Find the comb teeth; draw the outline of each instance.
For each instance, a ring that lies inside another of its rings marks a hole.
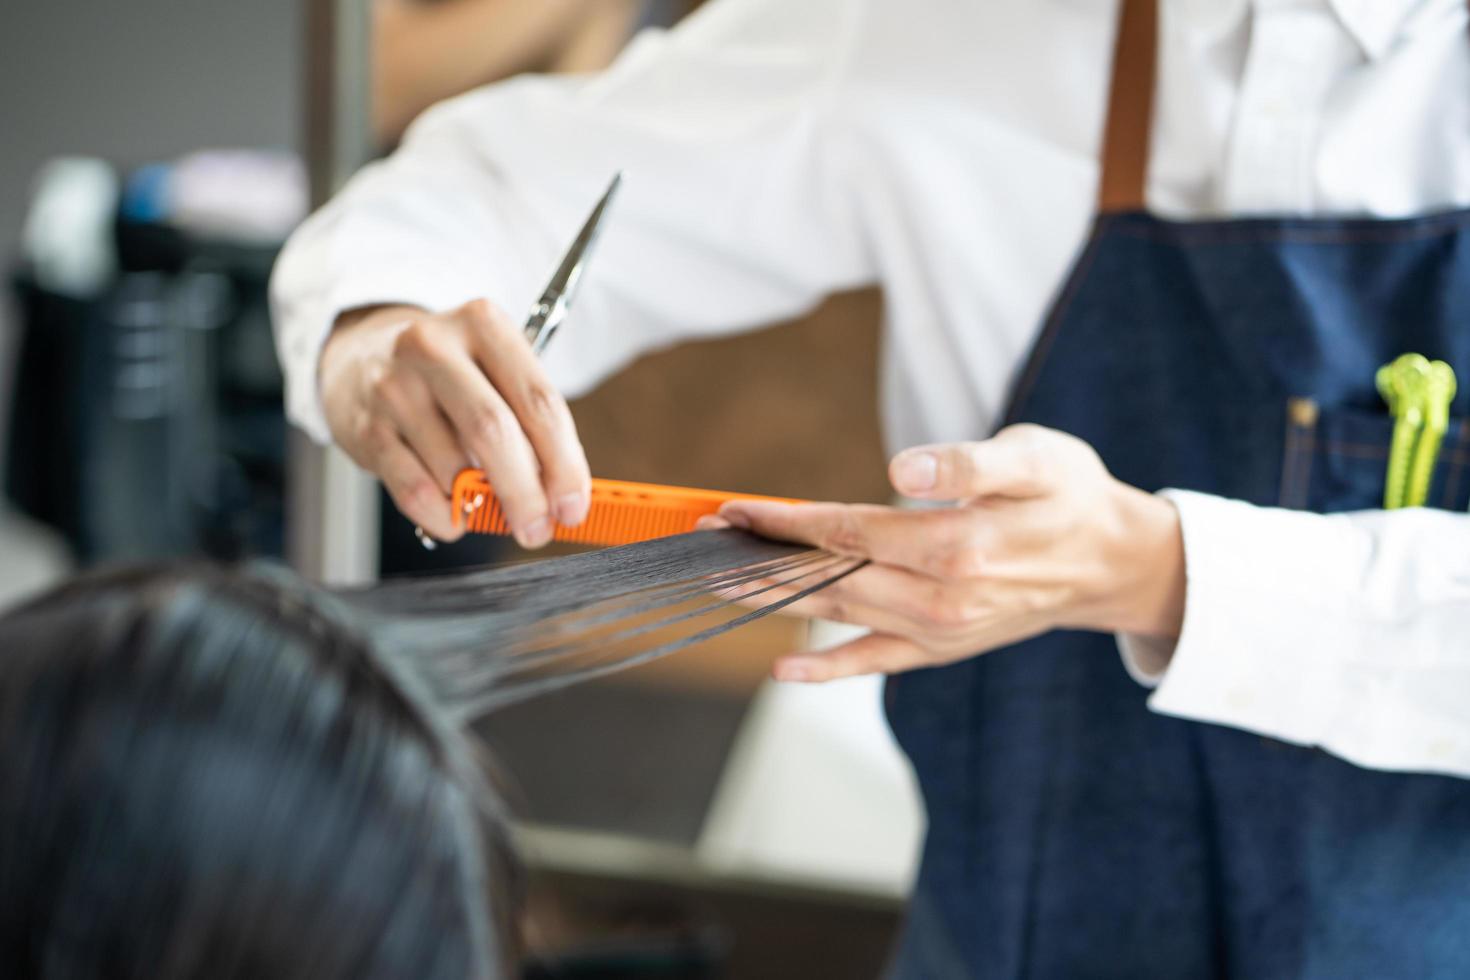
[[[560,542],[607,546],[636,543],[693,531],[700,516],[717,513],[721,501],[712,495],[709,500],[659,499],[655,494],[624,486],[610,486],[604,481],[595,481],[587,519],[576,527],[555,525],[552,539]],[[486,482],[465,479],[457,486],[456,501],[466,518],[467,529],[472,532],[499,535],[511,534],[502,507]]]
[[[578,527],[555,526],[552,537],[555,541],[603,546],[630,544],[693,531],[700,517],[717,513],[722,504],[733,499],[780,500],[697,489],[594,479],[588,518]],[[503,535],[510,533],[502,508],[484,474],[477,470],[464,470],[455,481],[453,498],[455,511],[470,532]]]
[[[586,521],[575,527],[555,525],[552,539],[562,542],[609,546],[634,543],[693,531],[699,515],[683,510],[648,504],[605,501],[593,501]],[[498,535],[510,535],[510,530],[498,500],[489,497],[485,505],[469,516],[467,526],[470,531]]]

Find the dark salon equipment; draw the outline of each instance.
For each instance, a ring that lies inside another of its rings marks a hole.
[[[80,562],[201,554],[224,559],[282,554],[285,424],[280,406],[281,381],[270,337],[265,288],[275,249],[195,239],[161,225],[120,221],[117,226],[118,273],[98,297],[79,300],[48,291],[22,268],[12,278],[20,336],[5,489],[16,509],[61,531]]]

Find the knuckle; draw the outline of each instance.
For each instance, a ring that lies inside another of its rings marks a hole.
[[[1100,469],[1106,469],[1106,465],[1094,446],[1082,439],[1067,434],[1064,441],[1074,454],[1080,463]]]
[[[963,628],[972,625],[979,614],[974,605],[964,598],[953,595],[941,586],[936,586],[925,603],[922,612],[922,617],[929,625],[941,629]]]
[[[1044,473],[1043,464],[1046,455],[1038,438],[1029,437],[1016,443],[1013,449],[1013,457],[1017,478],[1023,483],[1034,483],[1039,482]],[[1044,431],[1034,426],[1037,432]]]
[[[1069,605],[1072,597],[1065,594],[1065,590],[1041,587],[1021,589],[1014,594],[1012,600],[1020,613],[1028,617],[1039,617],[1059,608],[1064,608]]]
[[[824,618],[838,622],[851,622],[851,612],[848,604],[843,600],[836,598],[832,598],[828,602],[824,611]]]
[[[473,436],[483,444],[492,448],[504,447],[518,428],[518,423],[508,410],[498,405],[488,405],[475,412],[471,425]]]
[[[379,405],[394,405],[402,395],[402,382],[394,372],[385,370],[376,374],[369,382],[370,397]]]
[[[1044,443],[1032,441],[1024,447],[1020,455],[1020,463],[1022,474],[1027,482],[1038,485],[1049,482],[1052,462],[1056,457],[1055,444],[1048,448]]]
[[[562,412],[562,403],[559,395],[549,384],[539,381],[528,383],[524,391],[523,400],[525,410],[530,418],[540,422],[550,422],[559,420]]]
[[[370,455],[377,457],[384,453],[391,445],[394,440],[394,431],[390,426],[380,420],[368,419],[360,430],[359,437],[359,442]]]
[[[483,322],[488,322],[495,319],[496,310],[489,300],[484,298],[479,298],[468,301],[461,309],[467,319]]]
[[[978,578],[982,573],[985,557],[990,553],[993,543],[987,525],[977,518],[975,510],[969,508],[933,511],[925,530],[925,537],[934,544],[921,561],[921,569],[941,581],[940,588],[944,588],[944,581]]]
[[[1032,423],[1019,423],[1002,431],[1012,443],[1016,465],[1020,474],[1034,484],[1045,484],[1055,468],[1057,459],[1101,465],[1101,460],[1096,451],[1088,442],[1071,434]]]
[[[973,443],[962,443],[951,448],[946,459],[949,479],[955,484],[957,489],[964,490],[974,484],[980,471],[977,445]]]
[[[430,479],[417,477],[410,479],[398,487],[392,494],[399,508],[403,513],[426,526],[433,525],[436,534],[441,533],[436,526],[441,523],[439,510],[443,499],[438,489]]]
[[[439,343],[431,324],[423,320],[417,320],[412,322],[398,334],[393,343],[393,352],[395,357],[409,359],[433,359],[439,355]]]
[[[932,558],[932,570],[939,578],[964,580],[977,578],[982,574],[984,566],[984,551],[974,536],[968,536],[938,551]]]
[[[431,480],[424,478],[415,478],[408,482],[403,491],[406,504],[417,513],[424,513],[429,511],[441,498],[438,490]]]
[[[1012,424],[997,434],[1018,447],[1036,450],[1060,439],[1070,439],[1074,438],[1060,431],[1035,423],[1024,422]]]
[[[481,298],[470,301],[461,309],[462,317],[466,325],[477,331],[493,331],[506,329],[511,325],[508,317],[493,303],[487,299]]]
[[[829,527],[821,543],[827,550],[844,555],[866,556],[868,552],[866,532],[856,508],[843,508]]]
[[[1038,590],[1023,590],[1016,596],[1015,601],[1019,612],[1024,616],[1030,617],[1038,615],[1050,609],[1052,605],[1050,595]]]

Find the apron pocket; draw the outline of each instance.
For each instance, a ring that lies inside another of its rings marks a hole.
[[[1287,401],[1285,445],[1279,497],[1280,506],[1326,513],[1382,508],[1394,421],[1388,414],[1346,409],[1324,409],[1308,398],[1292,398]],[[1470,425],[1465,418],[1452,418],[1439,454],[1426,506],[1462,511],[1470,505]]]

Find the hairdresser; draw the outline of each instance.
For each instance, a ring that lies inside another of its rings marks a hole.
[[[861,0],[719,0],[676,32],[642,42],[598,80],[525,82],[480,90],[430,111],[393,158],[366,171],[294,238],[275,276],[280,338],[294,420],[380,475],[409,519],[450,538],[449,479],[471,458],[487,467],[521,542],[534,546],[587,510],[588,470],[560,391],[580,393],[642,350],[789,318],[834,290],[881,282],[888,315],[883,397],[896,491],[945,508],[739,506],[724,513],[730,524],[872,558],[872,566],[803,608],[872,628],[836,651],[783,658],[776,675],[794,681],[888,672],[887,713],[921,780],[930,825],[897,977],[1460,978],[1470,970],[1470,665],[1470,390],[1424,407],[1391,369],[1384,388],[1404,421],[1396,427],[1375,379],[1406,353],[1444,361],[1470,389],[1470,21],[1465,0],[1040,0],[1028,3]],[[538,364],[520,339],[518,318],[611,172],[631,174],[569,333]],[[1385,492],[1395,430],[1418,475]],[[1444,446],[1403,440],[1446,413]]]

